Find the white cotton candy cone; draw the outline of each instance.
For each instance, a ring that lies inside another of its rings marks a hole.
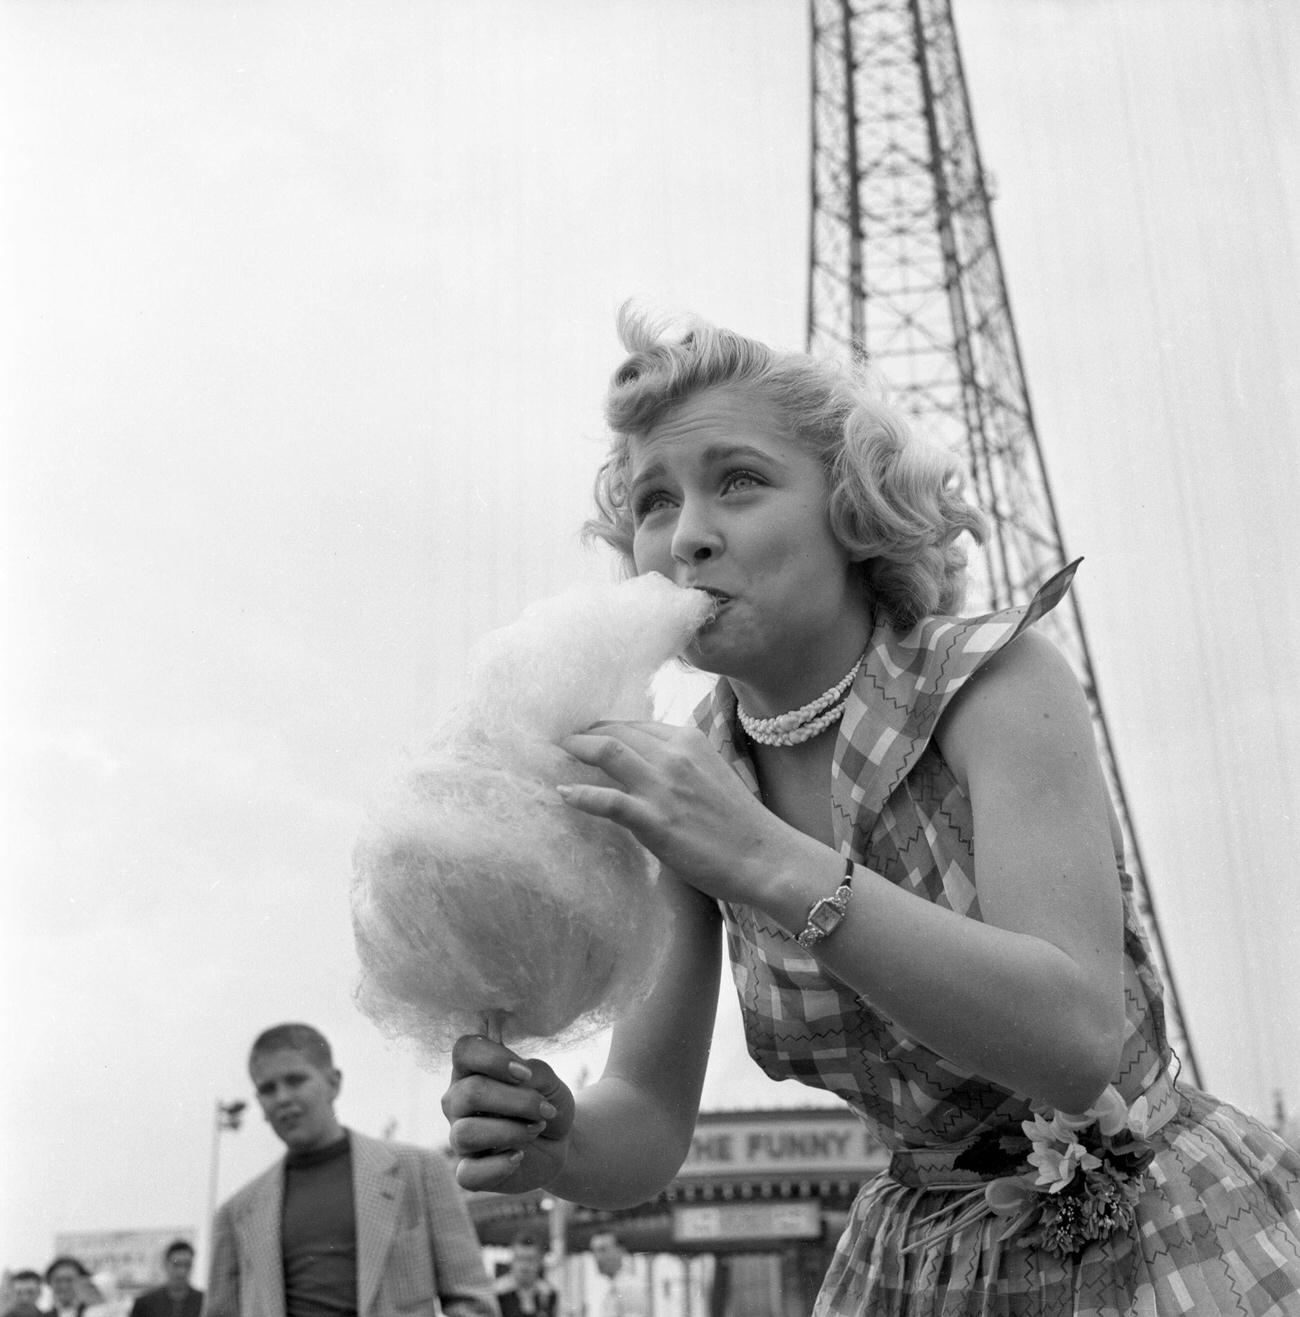
[[[702,591],[678,588],[658,574],[648,574],[614,585],[576,589],[530,606],[515,623],[485,635],[474,651],[468,694],[458,716],[463,725],[495,734],[513,728],[551,742],[602,719],[636,719],[650,716],[649,682],[656,671],[680,650],[713,610],[712,599]]]
[[[426,1053],[442,1057],[459,1034],[481,1031],[490,1016],[509,1045],[573,1043],[605,1027],[643,997],[653,983],[667,945],[669,920],[653,859],[623,828],[568,807],[555,790],[557,783],[604,780],[557,748],[556,741],[603,718],[641,718],[650,716],[649,679],[680,649],[711,612],[711,599],[699,591],[679,589],[660,577],[640,577],[615,586],[573,592],[531,607],[517,622],[488,636],[476,651],[467,698],[442,727],[436,742],[376,807],[354,854],[353,923],[361,969],[358,1003],[387,1033],[412,1040]]]

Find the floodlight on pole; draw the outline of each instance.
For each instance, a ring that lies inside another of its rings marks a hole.
[[[223,1131],[237,1131],[241,1126],[243,1114],[248,1106],[246,1101],[239,1099],[228,1101],[217,1099],[215,1107],[212,1131],[208,1199],[205,1223],[207,1249],[210,1253],[213,1225],[217,1203],[219,1168],[220,1136]]]

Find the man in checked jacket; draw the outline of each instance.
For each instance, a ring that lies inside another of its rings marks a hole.
[[[242,1188],[222,1206],[215,1219],[206,1317],[423,1317],[441,1312],[449,1317],[497,1317],[498,1309],[469,1217],[447,1161],[436,1152],[369,1138],[341,1126],[333,1111],[342,1080],[324,1036],[306,1024],[282,1024],[262,1032],[252,1046],[248,1068],[264,1115],[288,1150],[284,1159]]]

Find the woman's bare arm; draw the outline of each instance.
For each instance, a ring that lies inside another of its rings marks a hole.
[[[846,918],[816,952],[825,967],[923,1045],[994,1082],[1071,1111],[1084,1110],[1113,1077],[1122,1038],[1122,918],[1109,808],[1085,699],[1065,660],[1051,644],[1029,632],[992,658],[954,701],[936,733],[940,748],[971,801],[975,824],[976,880],[982,922],[930,904],[859,865]],[[718,774],[736,777],[697,734],[623,723],[565,743],[572,752],[612,774],[621,788],[573,788],[569,802],[622,823],[689,881],[715,897],[755,906],[792,932],[801,931],[811,904],[837,887],[844,863],[834,851],[737,794]]]

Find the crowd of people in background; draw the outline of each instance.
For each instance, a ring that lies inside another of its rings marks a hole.
[[[195,1254],[194,1246],[186,1239],[176,1239],[168,1245],[163,1256],[165,1283],[128,1299],[118,1298],[116,1278],[108,1275],[93,1276],[80,1258],[67,1254],[56,1257],[42,1273],[28,1267],[9,1272],[7,1304],[2,1317],[201,1317],[204,1294],[190,1283]]]
[[[163,1254],[164,1283],[130,1298],[119,1297],[115,1277],[93,1275],[77,1256],[58,1255],[42,1273],[27,1268],[10,1272],[0,1317],[291,1317],[322,1311],[390,1317],[411,1309],[411,1300],[452,1317],[624,1317],[647,1313],[643,1287],[631,1282],[626,1253],[614,1232],[604,1231],[590,1239],[600,1285],[584,1306],[563,1305],[557,1288],[544,1274],[545,1244],[529,1233],[512,1240],[508,1267],[493,1280],[448,1161],[436,1151],[368,1137],[342,1126],[334,1110],[343,1079],[326,1038],[309,1024],[287,1023],[264,1030],[252,1044],[247,1067],[262,1113],[286,1149],[285,1155],[222,1204],[214,1223],[207,1294],[190,1283],[196,1250],[185,1238],[172,1241]]]
[[[190,1283],[196,1252],[188,1240],[178,1239],[168,1245],[163,1256],[164,1283],[130,1298],[116,1299],[115,1283],[106,1275],[93,1276],[79,1258],[68,1255],[57,1256],[42,1272],[26,1268],[8,1272],[1,1317],[209,1317],[204,1292]],[[509,1261],[490,1284],[501,1317],[623,1317],[643,1317],[648,1311],[644,1288],[633,1276],[628,1253],[612,1230],[592,1235],[589,1248],[601,1281],[585,1306],[562,1305],[560,1291],[545,1274],[546,1250],[543,1240],[525,1230],[511,1240]]]
[[[494,1290],[502,1317],[567,1317],[571,1313],[582,1312],[585,1317],[646,1317],[649,1311],[644,1282],[636,1276],[628,1263],[629,1255],[614,1231],[604,1230],[591,1235],[589,1246],[599,1279],[585,1306],[580,1308],[565,1305],[555,1286],[544,1274],[545,1248],[536,1236],[526,1231],[515,1236],[510,1245],[511,1254],[508,1270],[494,1282]]]

